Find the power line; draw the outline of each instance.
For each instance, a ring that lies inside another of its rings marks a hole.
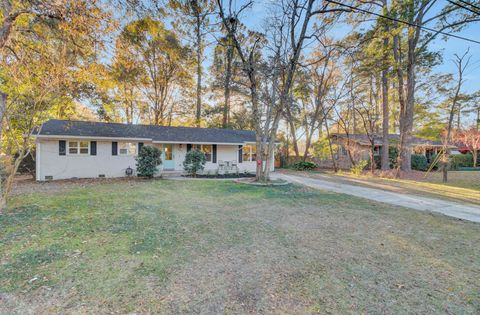
[[[473,4],[463,0],[457,0],[460,2],[470,6],[474,8],[475,9],[480,11],[480,7],[477,6]]]
[[[480,41],[478,41],[464,37],[448,33],[430,28],[425,26],[417,25],[417,24],[402,20],[390,17],[363,9],[345,4],[332,0],[325,0],[328,2],[349,8],[356,11],[368,14],[387,19],[393,21],[405,24],[411,26],[419,28],[436,34],[440,34],[458,39],[478,44],[480,44]]]
[[[475,11],[470,8],[455,2],[451,0],[447,0],[447,1],[456,6],[464,9],[475,14],[480,15],[480,13]]]

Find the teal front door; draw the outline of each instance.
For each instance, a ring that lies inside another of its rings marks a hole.
[[[164,147],[163,154],[163,160],[162,158],[163,166],[164,170],[174,170],[174,145],[172,144],[164,144],[163,149]]]

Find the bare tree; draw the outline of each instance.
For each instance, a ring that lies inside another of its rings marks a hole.
[[[272,24],[270,37],[273,54],[270,59],[272,70],[270,76],[271,87],[262,107],[260,96],[259,65],[254,59],[262,36],[258,36],[249,50],[240,45],[235,30],[241,12],[253,3],[249,2],[237,11],[232,10],[231,5],[226,15],[222,0],[217,0],[221,20],[228,33],[233,33],[233,42],[243,65],[244,71],[249,81],[250,94],[256,139],[257,157],[256,181],[268,181],[273,155],[277,131],[282,111],[289,104],[290,94],[294,76],[305,40],[316,36],[315,31],[311,34],[310,23],[314,15],[349,11],[343,8],[331,8],[330,3],[319,3],[318,7],[316,0],[290,0],[281,2],[279,13],[275,18],[270,19]],[[278,82],[281,74],[282,82]]]
[[[450,149],[452,137],[452,131],[454,115],[458,109],[458,103],[462,86],[465,81],[464,76],[465,71],[469,65],[471,59],[471,55],[469,55],[469,49],[461,56],[454,54],[455,58],[453,61],[456,67],[458,77],[453,96],[451,106],[449,110],[449,117],[448,121],[446,134],[443,143],[442,168],[443,178],[443,182],[447,182],[448,178],[448,167],[449,163]]]
[[[327,98],[333,87],[337,82],[336,68],[334,60],[337,56],[334,46],[324,44],[323,39],[320,44],[312,53],[312,57],[305,61],[306,65],[301,64],[302,68],[297,71],[295,83],[293,87],[290,99],[292,104],[284,109],[284,116],[287,121],[292,138],[293,145],[296,156],[300,157],[298,142],[299,138],[305,138],[305,146],[303,154],[304,161],[308,156],[314,134],[321,131],[324,117],[322,109],[325,105]],[[298,134],[300,128],[302,132]]]
[[[370,100],[367,104],[361,103],[361,106],[355,109],[359,115],[361,119],[366,134],[370,144],[370,150],[369,154],[370,158],[370,170],[373,175],[375,168],[375,161],[374,157],[375,153],[375,140],[378,138],[376,133],[376,129],[378,121],[378,115],[377,110],[372,101],[372,90],[369,91],[370,96]]]

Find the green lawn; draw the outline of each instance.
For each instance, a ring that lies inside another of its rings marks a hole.
[[[433,214],[419,212],[375,203],[345,195],[313,191],[296,186],[270,188],[249,186],[222,181],[189,181],[157,180],[94,184],[53,192],[15,195],[8,211],[0,215],[0,313],[25,313],[40,314],[63,313],[262,313],[361,313],[474,314],[480,312],[480,225]]]

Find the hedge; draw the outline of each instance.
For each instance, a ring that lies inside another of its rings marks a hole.
[[[470,153],[466,154],[454,154],[450,156],[450,169],[455,170],[457,170],[462,167],[473,167],[473,155]]]
[[[427,158],[423,155],[412,154],[411,157],[411,168],[414,170],[422,171],[426,171],[428,168],[428,163]]]
[[[291,167],[295,169],[296,170],[302,171],[305,170],[312,170],[316,168],[317,167],[314,163],[306,161],[297,161],[299,162],[295,162]]]

